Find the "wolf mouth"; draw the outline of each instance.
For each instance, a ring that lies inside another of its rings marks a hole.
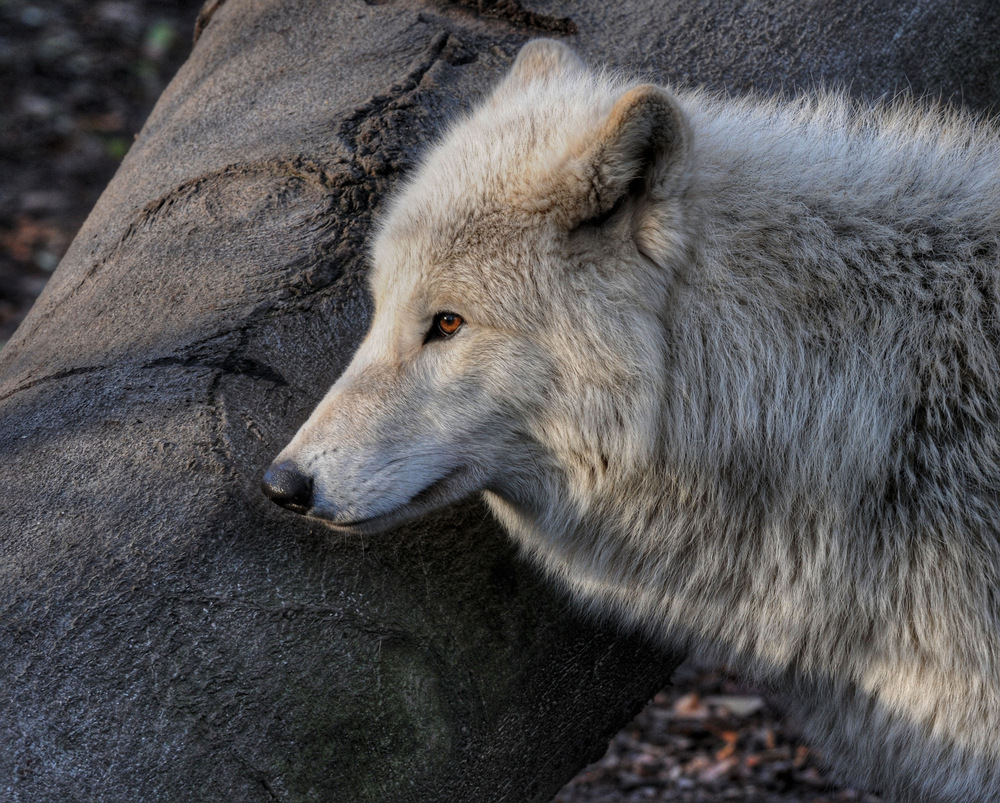
[[[329,525],[338,529],[371,531],[380,530],[443,506],[464,494],[455,494],[452,486],[457,484],[451,481],[464,473],[461,467],[455,467],[416,493],[407,500],[388,511],[369,517],[348,522],[326,521]]]

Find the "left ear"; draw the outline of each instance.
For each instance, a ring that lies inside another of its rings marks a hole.
[[[575,73],[585,73],[587,69],[585,64],[571,48],[560,41],[549,39],[534,39],[525,44],[519,52],[504,82],[506,89],[522,90],[532,82],[549,80],[555,81]]]
[[[637,220],[637,238],[642,249],[644,232],[651,234],[664,215],[672,216],[664,206],[677,207],[675,201],[684,188],[688,176],[691,148],[691,131],[684,113],[665,89],[648,83],[629,90],[617,101],[595,137],[582,143],[562,167],[568,171],[569,186],[563,185],[562,199],[567,223],[571,229],[586,223],[602,223],[628,204]],[[654,243],[649,243],[651,250],[658,250]]]

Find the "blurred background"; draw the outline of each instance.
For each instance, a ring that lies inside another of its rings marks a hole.
[[[190,52],[195,19],[204,0],[0,0],[0,346],[8,339],[33,302],[125,154],[161,92]]]

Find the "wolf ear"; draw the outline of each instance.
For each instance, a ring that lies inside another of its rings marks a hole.
[[[586,65],[570,47],[558,41],[550,39],[535,39],[525,44],[519,52],[504,83],[513,88],[536,81],[553,78],[567,73],[587,71]]]
[[[686,117],[671,95],[661,87],[648,84],[632,88],[617,101],[595,136],[581,143],[565,164],[571,182],[566,221],[570,229],[589,224],[602,224],[627,206],[634,218],[640,248],[648,247],[652,252],[663,251],[654,242],[643,242],[657,236],[656,232],[679,215],[678,197],[684,187],[688,175],[691,149],[691,132]]]

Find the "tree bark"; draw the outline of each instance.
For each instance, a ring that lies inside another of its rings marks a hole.
[[[366,236],[386,194],[444,123],[501,76],[519,46],[533,34],[564,36],[593,62],[640,69],[653,78],[764,90],[834,82],[871,96],[908,87],[986,107],[998,99],[1000,34],[991,1],[826,9],[824,2],[747,4],[739,17],[726,0],[664,6],[656,2],[487,2],[210,0],[202,12],[194,54],[171,84],[32,312],[0,356],[0,684],[0,796],[12,801],[336,801],[547,800],[667,678],[679,657],[584,615],[522,560],[475,501],[381,538],[345,538],[272,506],[257,491],[261,472],[337,376],[365,332],[370,310],[364,285]]]

